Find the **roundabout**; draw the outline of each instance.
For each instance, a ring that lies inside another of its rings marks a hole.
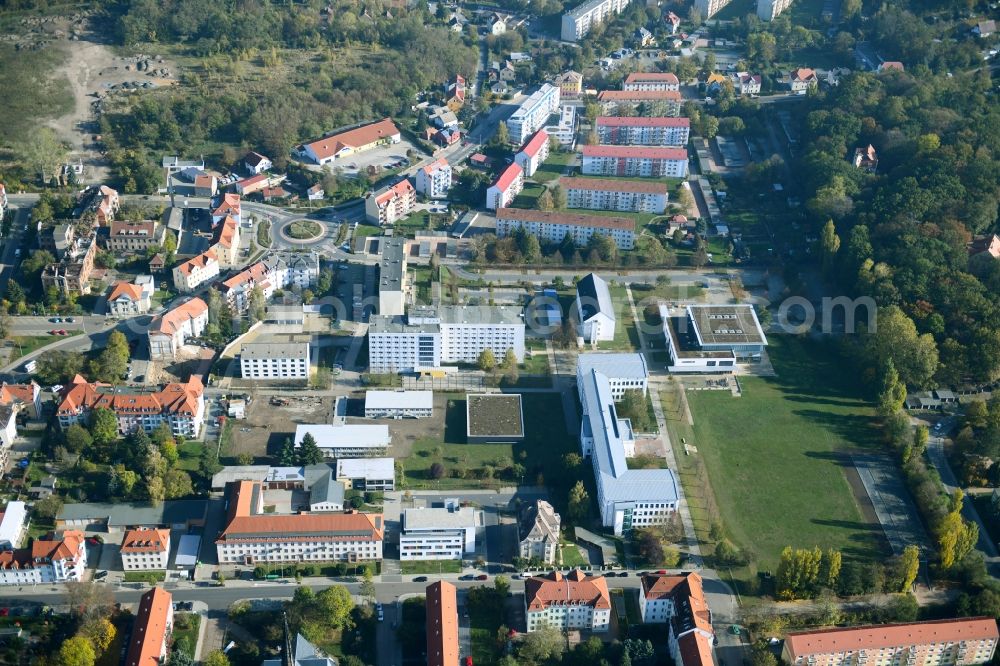
[[[278,229],[278,234],[283,241],[290,244],[304,245],[313,243],[321,239],[325,236],[327,230],[325,225],[319,221],[302,218],[290,220],[281,224]]]

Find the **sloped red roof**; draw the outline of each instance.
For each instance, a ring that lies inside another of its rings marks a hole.
[[[617,180],[594,178],[562,177],[559,184],[566,190],[575,189],[650,194],[667,194],[668,188],[667,183],[648,180]]]
[[[225,193],[219,206],[213,212],[213,216],[217,216],[232,215],[239,216],[241,211],[241,198],[239,194],[233,193]]]
[[[107,301],[114,301],[123,296],[125,296],[134,301],[140,301],[143,289],[138,285],[124,281],[119,281],[114,284]]]
[[[28,384],[11,384],[3,383],[0,387],[0,404],[7,405],[15,401],[19,401],[28,404],[34,403],[35,393],[39,389],[38,385],[33,382]]]
[[[938,643],[945,643],[1000,638],[996,620],[988,617],[975,617],[910,623],[827,629],[812,631],[791,632],[785,639],[785,647],[795,659],[812,655],[893,647]]]
[[[383,120],[337,134],[329,136],[304,145],[311,149],[318,158],[325,159],[335,155],[345,148],[355,148],[369,144],[379,140],[398,135],[400,131],[390,118],[384,118]]]
[[[684,148],[645,146],[592,145],[584,145],[582,149],[582,156],[587,157],[636,158],[650,159],[687,160],[687,152]]]
[[[427,660],[428,666],[453,666],[459,662],[459,642],[457,600],[457,591],[454,585],[445,581],[437,581],[426,587],[426,626]]]
[[[150,323],[150,330],[172,336],[180,329],[185,321],[196,318],[207,312],[207,304],[200,298],[194,298],[157,317]]]
[[[544,576],[531,577],[525,581],[525,592],[528,611],[537,611],[553,606],[588,605],[596,609],[611,609],[610,598],[606,580],[603,576],[587,577],[582,570],[576,569],[565,576],[556,570]]]
[[[130,415],[159,413],[193,416],[197,413],[199,400],[203,393],[204,388],[200,379],[193,374],[186,383],[174,383],[168,384],[158,391],[143,391],[101,383],[90,383],[77,374],[70,386],[64,388],[57,412],[61,415],[73,415],[84,409],[91,410],[104,407],[120,415]]]
[[[639,91],[605,90],[598,93],[598,101],[602,102],[621,101],[630,101],[634,102],[667,100],[672,101],[682,101],[682,94],[678,91],[659,90],[645,91]]]
[[[170,538],[170,529],[136,529],[127,531],[120,548],[120,552],[129,553],[161,553],[167,550]]]
[[[690,119],[685,117],[634,117],[612,116],[601,116],[596,119],[597,126],[618,127],[679,127],[690,128]]]
[[[523,169],[517,164],[511,163],[493,185],[502,191],[506,191],[517,179],[519,177],[523,175]]]
[[[218,244],[226,248],[231,248],[238,231],[238,224],[234,218],[227,214],[226,216],[217,226],[214,233],[213,243]]]
[[[675,84],[679,85],[679,79],[675,74],[671,73],[645,72],[634,72],[629,74],[625,81],[626,85],[638,83],[660,83]]]
[[[133,629],[129,639],[128,651],[124,666],[158,666],[163,651],[172,609],[172,595],[161,587],[154,587],[141,597]]]
[[[217,255],[213,249],[209,249],[201,254],[179,265],[178,270],[185,275],[189,275],[197,268],[205,268],[213,262],[219,261]]]
[[[543,146],[549,141],[549,135],[543,130],[538,130],[528,141],[520,151],[531,157],[535,157]]]

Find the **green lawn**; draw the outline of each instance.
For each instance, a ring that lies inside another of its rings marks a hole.
[[[439,560],[435,561],[404,561],[400,563],[401,569],[401,573],[405,575],[428,574],[460,573],[462,565],[460,560]]]
[[[54,335],[28,336],[13,336],[10,340],[9,344],[17,348],[20,356],[25,356],[42,347],[66,338],[81,335],[84,331],[77,329],[67,329],[67,335],[61,336]],[[61,329],[64,324],[52,324],[53,330]]]
[[[532,177],[536,182],[545,183],[555,180],[563,174],[566,166],[573,157],[573,153],[569,152],[551,152],[544,163],[540,166]]]
[[[517,479],[485,477],[481,472],[484,467],[504,460],[506,465],[517,461],[525,467],[524,482],[530,484],[538,483],[567,487],[578,477],[562,465],[562,455],[577,449],[575,434],[566,432],[561,396],[556,393],[534,393],[525,395],[522,404],[526,432],[524,441],[517,444],[465,444],[466,420],[465,413],[466,405],[463,399],[449,400],[445,420],[445,429],[443,438],[424,437],[414,442],[411,454],[404,462],[406,488],[450,489],[494,487],[499,484],[514,484]],[[435,462],[443,463],[445,473],[444,479],[432,479],[429,472]]]
[[[567,567],[585,566],[589,564],[588,560],[581,554],[579,547],[573,544],[565,543],[560,545],[561,559],[562,566]]]
[[[547,351],[543,347],[541,350],[535,349],[526,349],[525,360],[521,366],[523,374],[533,374],[540,375],[547,374],[549,370],[548,357]]]
[[[382,229],[377,226],[368,225],[360,223],[354,231],[352,238],[359,239],[371,236],[378,236],[382,234]]]
[[[197,644],[201,617],[195,613],[176,613],[174,620],[174,628],[172,634],[175,645],[183,640],[190,649],[189,654],[193,654]]]
[[[153,583],[165,581],[165,572],[161,571],[130,571],[124,572],[123,581],[129,583],[142,582]]]
[[[199,465],[204,445],[202,442],[195,440],[188,440],[178,447],[179,458],[177,464],[178,468],[189,471],[198,471]]]
[[[634,351],[639,349],[639,339],[632,311],[625,287],[621,285],[611,285],[610,290],[613,306],[616,312],[615,336],[613,341],[599,343],[599,349],[604,350]]]
[[[545,188],[542,186],[531,183],[527,183],[522,191],[513,201],[510,207],[514,208],[529,209],[537,209],[537,200],[541,195]]]
[[[790,337],[772,336],[769,352],[777,373],[775,378],[740,377],[743,397],[734,397],[727,391],[690,391],[687,395],[694,421],[693,430],[671,419],[672,409],[667,410],[674,436],[686,432],[687,444],[695,443],[708,472],[708,476],[727,533],[739,546],[751,549],[760,568],[774,569],[784,546],[838,548],[847,558],[868,559],[879,557],[885,552],[878,525],[866,521],[844,472],[849,449],[877,446],[873,409],[858,395],[858,385],[852,369],[827,346]]]

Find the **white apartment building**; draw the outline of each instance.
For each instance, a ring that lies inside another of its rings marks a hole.
[[[623,82],[622,86],[622,90],[627,91],[671,91],[678,92],[680,85],[678,77],[672,73],[648,72],[634,72],[629,74]]]
[[[600,143],[614,145],[673,146],[684,146],[688,143],[690,132],[690,119],[685,117],[647,117],[601,116],[596,119],[596,130]]]
[[[405,391],[383,390],[368,390],[365,395],[365,418],[430,418],[433,414],[433,391]]]
[[[165,570],[168,566],[170,550],[170,529],[135,529],[126,532],[120,547],[120,552],[124,571],[155,570]]]
[[[10,501],[0,514],[0,551],[15,550],[19,547],[24,536],[28,525],[27,511],[25,503],[20,501]]]
[[[572,42],[577,41],[589,33],[591,29],[607,20],[612,16],[621,13],[629,5],[629,0],[587,0],[586,2],[563,14],[561,26],[561,40]]]
[[[532,577],[525,580],[525,612],[528,632],[536,631],[546,626],[565,631],[580,629],[603,633],[610,628],[611,602],[606,579],[602,576],[586,576],[582,570],[577,569],[565,575],[557,570],[543,576]]]
[[[87,557],[84,533],[74,530],[68,530],[63,533],[62,540],[36,539],[31,543],[30,547],[0,552],[0,585],[28,585],[42,583],[64,583],[70,581],[81,581],[87,565]]]
[[[621,108],[635,109],[644,103],[656,110],[656,116],[680,117],[681,111],[682,97],[680,92],[661,90],[627,91],[617,90],[606,90],[598,92],[598,101],[602,109],[602,113],[622,115]]]
[[[639,354],[583,354],[578,357],[578,391],[584,411],[580,436],[582,456],[591,458],[597,489],[597,499],[603,526],[613,529],[615,535],[627,534],[634,528],[642,528],[663,524],[676,512],[679,496],[676,479],[670,469],[628,469],[627,458],[635,455],[635,439],[630,421],[618,417],[612,392],[612,378],[622,392],[627,389],[646,389],[645,361]]]
[[[557,123],[547,125],[543,128],[546,133],[564,147],[572,149],[576,143],[577,115],[577,106],[570,104],[564,104],[559,111],[559,119]]]
[[[525,143],[531,135],[543,127],[551,114],[557,111],[560,101],[560,88],[547,83],[521,103],[511,116],[505,121],[508,131],[510,143],[520,145]]]
[[[388,373],[409,372],[417,368],[436,368],[448,363],[475,363],[483,349],[491,349],[498,360],[504,357],[508,349],[512,349],[519,362],[524,360],[524,321],[522,308],[513,306],[441,306],[437,308],[413,308],[404,316],[377,315],[371,318],[369,329],[369,368],[372,373]]]
[[[111,316],[128,317],[148,312],[151,306],[151,297],[154,291],[154,285],[152,276],[137,276],[135,282],[118,281],[113,285],[107,300],[107,306]]]
[[[208,306],[201,298],[194,298],[153,319],[148,328],[147,336],[150,358],[156,360],[173,359],[189,338],[201,337],[208,323]]]
[[[241,346],[240,357],[241,375],[243,379],[256,380],[308,380],[310,371],[310,346],[307,341],[297,343],[246,343]]]
[[[216,541],[219,564],[251,565],[257,563],[292,562],[369,561],[382,559],[384,527],[382,514],[350,513],[307,513],[291,515],[264,514],[264,501],[262,483],[253,481],[240,481],[229,484],[227,495],[228,505],[225,527]]]
[[[668,190],[665,182],[614,180],[586,178],[563,177],[559,182],[567,196],[567,207],[600,210],[609,210],[664,214],[668,201]]]
[[[380,239],[381,254],[380,258],[378,291],[379,295],[379,314],[386,315],[403,315],[405,310],[407,263],[405,248],[405,238],[398,237]]]
[[[496,220],[496,236],[503,238],[511,235],[518,229],[523,228],[526,232],[536,236],[542,244],[559,244],[568,234],[577,246],[585,246],[595,233],[609,236],[620,250],[633,250],[635,239],[635,221],[628,218],[569,213],[507,208],[497,211]]]
[[[560,536],[561,518],[549,502],[542,500],[536,500],[535,504],[528,513],[527,518],[521,532],[522,536],[519,546],[520,557],[526,559],[537,559],[547,564],[555,564],[557,559]]]
[[[483,512],[470,507],[460,507],[457,500],[445,500],[445,508],[410,508],[403,511],[400,539],[400,561],[431,560],[461,560],[465,555],[475,553],[477,532],[484,528]]]
[[[416,175],[416,191],[422,195],[432,199],[445,199],[452,185],[452,169],[446,159],[440,157],[439,159],[419,169]]]
[[[336,480],[348,485],[356,490],[367,491],[393,491],[395,487],[395,473],[394,458],[388,457],[380,458],[338,458],[336,464]]]
[[[594,273],[590,273],[582,278],[577,284],[575,305],[580,321],[580,327],[578,333],[585,343],[593,345],[601,341],[613,341],[615,336],[616,316],[607,282]]]
[[[753,75],[747,72],[737,72],[729,76],[733,84],[736,95],[755,95],[761,93],[762,79],[759,74]]]
[[[582,147],[582,171],[583,175],[602,176],[659,178],[686,178],[688,171],[687,151],[683,148],[663,147],[597,145],[587,145]]]
[[[220,264],[214,249],[210,249],[174,267],[173,272],[173,280],[176,289],[181,292],[189,292],[195,290],[201,285],[219,276],[220,272]]]
[[[694,6],[700,14],[702,19],[706,20],[710,18],[727,6],[733,0],[695,0]]]
[[[408,179],[403,179],[397,183],[370,194],[365,199],[365,212],[367,221],[380,226],[391,225],[410,214],[414,209],[416,202],[416,191]]]
[[[539,130],[532,137],[515,156],[514,161],[522,170],[525,177],[532,177],[548,156],[549,152],[549,136],[545,130]]]
[[[499,210],[509,206],[524,187],[524,171],[518,163],[514,162],[507,167],[493,184],[488,188],[486,196],[486,208],[490,210]]]
[[[792,0],[757,0],[756,7],[757,17],[763,21],[771,21],[792,5]]]
[[[388,426],[372,424],[300,424],[296,426],[294,445],[298,449],[307,433],[312,435],[320,449],[327,458],[351,458],[384,456],[389,446],[391,440]]]
[[[319,274],[319,255],[313,251],[282,251],[271,253],[264,259],[222,282],[219,288],[221,293],[235,313],[244,313],[249,305],[249,298],[254,288],[259,287],[265,300],[269,299],[277,289],[296,287],[300,289],[308,288],[315,284]]]

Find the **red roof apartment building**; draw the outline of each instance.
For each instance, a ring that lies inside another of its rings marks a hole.
[[[852,666],[866,664],[889,666],[958,666],[987,663],[992,660],[1000,636],[995,618],[975,617],[911,623],[827,629],[812,631],[793,632],[786,637],[783,650],[783,661],[792,665],[827,666]]]
[[[496,235],[501,238],[511,235],[518,229],[523,229],[528,233],[536,236],[542,244],[560,244],[568,234],[578,248],[586,245],[595,233],[609,236],[620,250],[633,250],[635,238],[635,225],[634,220],[627,218],[574,213],[550,212],[526,209],[504,208],[496,212]]]
[[[679,79],[675,74],[669,73],[645,72],[633,72],[627,76],[623,83],[622,90],[627,91],[679,91]]]
[[[167,654],[168,641],[172,631],[173,621],[172,595],[161,587],[155,587],[141,596],[133,628],[127,644],[128,648],[124,666],[158,666],[163,663]]]
[[[714,633],[711,614],[704,594],[701,576],[695,572],[688,572],[677,575],[647,575],[642,577],[640,589],[640,609],[644,624],[668,623],[668,643],[671,655],[678,666],[714,666],[712,654]]]
[[[567,196],[567,207],[597,210],[609,210],[663,214],[668,201],[668,189],[666,183],[661,181],[648,181],[592,178],[561,177],[560,184]]]
[[[690,119],[685,117],[639,117],[617,116],[601,116],[596,119],[596,131],[600,143],[615,145],[672,146],[685,146],[688,142],[690,134]]]
[[[409,179],[403,179],[397,183],[370,194],[365,199],[365,207],[366,219],[370,222],[380,226],[391,225],[410,214],[413,210],[416,203],[416,191]]]
[[[610,628],[611,601],[606,579],[602,576],[586,576],[582,570],[577,569],[565,575],[557,571],[541,576],[532,577],[525,580],[525,600],[527,631],[531,632],[547,625],[561,630],[584,629],[602,633]]]
[[[623,91],[617,90],[606,90],[598,93],[598,102],[602,105],[602,110],[605,114],[616,108],[627,108],[634,109],[641,104],[648,104],[658,111],[657,115],[662,115],[675,117],[681,114],[682,97],[679,92],[666,90],[627,90]]]
[[[426,622],[427,666],[457,666],[459,662],[459,649],[457,599],[456,587],[449,582],[440,581],[430,584],[426,589],[425,598]]]
[[[597,145],[584,145],[581,150],[583,158],[581,171],[583,175],[600,176],[658,178],[668,177],[683,178],[687,176],[688,162],[686,149],[673,147]]]
[[[550,136],[543,130],[538,130],[529,140],[524,146],[515,156],[515,163],[520,166],[523,171],[525,177],[532,177],[548,156],[549,152],[549,146]]]
[[[301,513],[293,515],[284,515],[264,513],[263,484],[253,481],[239,481],[228,484],[226,526],[215,541],[220,564],[239,564],[248,565],[260,562],[290,562],[369,561],[382,559],[384,527],[382,514],[348,513]]]
[[[486,198],[486,208],[492,210],[499,210],[509,206],[524,187],[524,171],[516,162],[509,165],[492,185],[488,188]]]

